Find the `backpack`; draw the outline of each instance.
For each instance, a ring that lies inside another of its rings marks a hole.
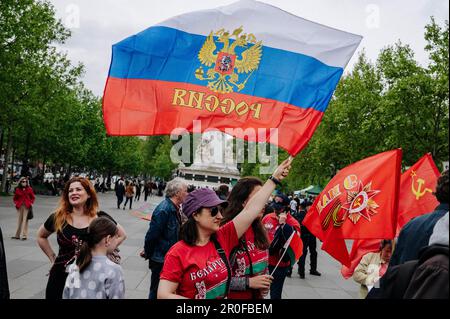
[[[448,247],[435,245],[431,246],[427,246],[420,252],[420,259],[408,261],[403,264],[397,265],[389,268],[385,275],[380,279],[380,289],[373,289],[368,293],[367,299],[407,299],[406,293],[414,276],[416,269],[422,264],[431,258],[439,254],[446,254],[448,257]]]

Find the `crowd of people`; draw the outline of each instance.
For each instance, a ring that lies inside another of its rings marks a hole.
[[[153,211],[148,230],[144,237],[144,248],[141,254],[148,262],[151,275],[148,299],[182,298],[199,299],[223,298],[236,299],[281,299],[286,277],[290,277],[295,266],[285,252],[287,241],[295,231],[303,242],[303,253],[297,264],[299,279],[305,279],[305,262],[309,251],[310,261],[309,276],[322,276],[317,267],[316,238],[302,223],[315,198],[309,197],[288,196],[275,189],[289,173],[291,163],[286,159],[274,172],[267,181],[254,177],[241,178],[231,189],[224,185],[215,190],[208,188],[194,188],[178,177],[166,183],[119,179],[116,183],[117,208],[132,207],[133,200],[139,200],[140,194],[145,193],[145,201],[155,191],[157,195],[165,193],[165,197]],[[52,264],[46,290],[46,299],[112,299],[125,297],[125,278],[120,263],[120,245],[127,237],[125,229],[108,214],[100,209],[94,184],[84,177],[73,177],[65,184],[58,207],[38,229],[37,243]],[[379,251],[364,255],[353,274],[353,279],[361,285],[360,294],[362,298],[448,298],[448,170],[438,180],[434,194],[440,203],[434,212],[415,218],[404,226],[397,240],[381,240]],[[18,218],[17,229],[13,239],[27,240],[28,219],[35,197],[27,178],[23,177],[15,189],[14,200]],[[58,250],[57,254],[48,239],[52,234],[56,235]],[[2,279],[2,292],[6,291]]]
[[[136,179],[132,180],[125,179],[122,177],[116,180],[114,188],[117,200],[117,208],[120,209],[125,197],[125,202],[123,206],[124,211],[128,203],[130,211],[132,208],[133,198],[135,201],[139,201],[142,193],[144,194],[144,201],[147,201],[148,198],[154,195],[162,197],[167,183],[163,181],[157,181],[147,180],[147,181]]]

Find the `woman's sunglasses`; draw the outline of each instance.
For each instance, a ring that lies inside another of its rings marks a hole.
[[[216,207],[212,207],[211,210],[211,216],[214,217],[220,212],[218,211],[220,211],[218,206],[214,206]]]

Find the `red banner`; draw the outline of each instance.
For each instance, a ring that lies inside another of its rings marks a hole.
[[[439,203],[432,193],[435,191],[437,181],[440,175],[439,171],[434,162],[430,153],[428,153],[406,171],[402,174],[400,186],[398,218],[397,227],[397,235],[398,235],[402,227],[413,218],[433,211]]]
[[[340,171],[329,183],[315,201],[303,223],[311,232],[323,242],[322,248],[344,265],[350,267],[350,257],[347,250],[344,239],[376,239],[391,238],[395,235],[396,227],[396,216],[400,178],[400,169],[402,153],[400,148],[375,155],[350,165]]]
[[[435,189],[438,177],[440,176],[438,169],[435,164],[430,153],[424,156],[410,168],[402,174],[401,178],[399,194],[399,200],[396,237],[398,236],[402,227],[413,218],[431,212],[439,204],[437,200],[432,194]],[[355,269],[364,255],[370,252],[378,251],[380,247],[380,240],[361,240],[353,242],[352,250],[350,254],[351,266],[349,267],[343,266],[341,270],[343,277],[347,279],[352,276]]]

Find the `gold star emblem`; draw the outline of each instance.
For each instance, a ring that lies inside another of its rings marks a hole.
[[[382,191],[378,190],[371,190],[372,182],[370,182],[364,186],[360,180],[357,191],[347,191],[347,202],[341,207],[347,211],[348,217],[355,225],[361,217],[365,218],[366,220],[371,221],[371,216],[375,215],[377,212],[376,210],[379,206],[372,198],[376,195]]]

